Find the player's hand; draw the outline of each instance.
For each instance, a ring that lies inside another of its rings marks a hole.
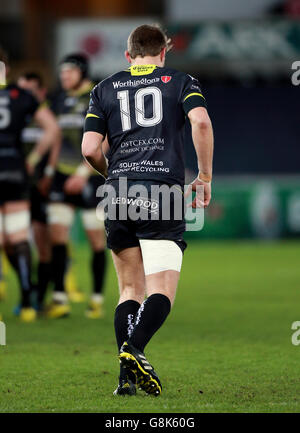
[[[69,195],[76,195],[81,193],[88,180],[86,177],[75,175],[73,175],[68,178],[64,185],[64,192]]]
[[[192,192],[193,191],[197,192],[193,201],[187,205],[187,207],[198,208],[204,208],[208,207],[209,204],[211,199],[211,182],[206,182],[202,180],[197,177],[188,187],[184,197],[188,197]]]
[[[49,194],[53,178],[54,177],[45,176],[44,177],[40,179],[37,186],[38,186],[38,189],[42,196],[47,197]]]

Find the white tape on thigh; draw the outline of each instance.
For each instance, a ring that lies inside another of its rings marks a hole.
[[[145,275],[151,274],[168,270],[174,270],[180,272],[181,268],[183,254],[180,248],[174,241],[168,240],[157,240],[139,239],[140,244],[142,253]]]
[[[48,219],[48,223],[51,224],[57,224],[69,227],[72,225],[74,217],[74,210],[69,206],[62,203],[50,203],[47,208]]]
[[[3,231],[3,226],[4,218],[3,220],[3,215],[0,211],[0,233],[4,232]]]
[[[7,234],[13,234],[22,230],[28,229],[30,226],[30,214],[29,210],[24,210],[20,211],[6,214],[3,215],[3,222],[4,232]]]
[[[96,209],[90,209],[88,210],[84,210],[81,212],[83,225],[86,230],[96,230],[103,229],[104,227],[104,210],[103,213],[103,218],[100,214],[99,209],[97,209],[97,215],[96,213]]]

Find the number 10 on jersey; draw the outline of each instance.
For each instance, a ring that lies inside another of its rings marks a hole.
[[[162,100],[162,94],[160,89],[156,87],[148,87],[137,90],[135,94],[134,101],[135,118],[138,125],[144,127],[151,127],[156,125],[161,122],[163,117]],[[122,126],[122,130],[126,131],[131,129],[131,109],[129,99],[129,90],[124,90],[117,93],[117,97],[120,102],[120,111]],[[146,119],[145,112],[145,99],[146,95],[152,97],[152,117]]]

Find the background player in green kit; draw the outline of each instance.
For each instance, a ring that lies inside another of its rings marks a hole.
[[[86,315],[90,318],[98,318],[102,316],[103,290],[103,283],[106,265],[105,254],[105,235],[103,222],[96,217],[96,190],[103,182],[103,178],[88,166],[81,156],[81,142],[85,115],[89,104],[89,95],[94,85],[88,77],[88,63],[86,58],[79,54],[72,54],[61,60],[59,77],[62,89],[52,98],[51,108],[56,115],[62,131],[62,144],[56,171],[49,196],[50,201],[48,212],[52,245],[52,268],[55,269],[53,300],[48,310],[48,317],[56,318],[68,315],[70,308],[65,290],[64,276],[67,263],[67,247],[69,235],[69,230],[72,224],[75,209],[80,208],[84,228],[92,250],[91,269],[93,277],[93,292]]]
[[[185,242],[183,236],[185,229],[184,213],[178,218],[170,212],[169,218],[163,218],[164,201],[159,196],[157,202],[152,202],[152,186],[162,186],[180,192],[171,196],[169,209],[183,209],[184,166],[185,116],[189,118],[199,171],[198,176],[191,185],[190,190],[200,186],[204,191],[202,203],[197,195],[193,201],[193,207],[208,207],[211,196],[213,141],[212,125],[206,109],[206,103],[198,81],[189,75],[164,66],[166,52],[169,46],[168,39],[162,30],[155,26],[144,25],[135,29],[129,36],[126,57],[131,66],[128,70],[119,72],[102,81],[92,91],[90,105],[86,119],[82,148],[84,155],[91,165],[104,175],[108,175],[106,183],[113,197],[107,202],[112,209],[105,221],[108,238],[108,246],[111,250],[119,282],[120,298],[115,313],[115,329],[121,367],[119,385],[115,392],[116,395],[135,394],[135,379],[140,388],[149,394],[160,395],[163,389],[158,376],[144,354],[145,347],[167,318],[173,304],[179,279]],[[135,206],[148,207],[150,202],[158,207],[158,219],[131,218]],[[147,195],[146,201],[139,195],[141,205],[134,205],[132,200],[126,201],[131,187],[142,186]],[[120,213],[128,206],[128,218],[119,218]],[[107,135],[109,146],[108,154],[102,143]],[[121,190],[126,183],[125,196]],[[108,167],[104,155],[108,155]]]

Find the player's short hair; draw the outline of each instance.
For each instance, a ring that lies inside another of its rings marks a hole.
[[[1,45],[0,46],[0,61],[4,63],[6,65],[8,65],[9,59],[8,55],[7,53]]]
[[[26,72],[20,75],[28,81],[32,81],[33,80],[37,82],[39,88],[42,88],[44,84],[42,76],[38,73],[34,72]]]
[[[73,65],[79,68],[81,72],[82,76],[82,79],[88,77],[89,73],[89,61],[86,55],[79,53],[72,53],[67,55],[61,60],[60,65],[69,64]]]
[[[154,24],[156,25],[142,25],[133,30],[129,36],[127,43],[127,47],[130,57],[134,59],[138,56],[142,57],[149,56],[157,56],[161,51],[164,47],[168,51],[171,47],[170,43],[171,41],[167,36],[165,32],[159,27],[161,26]]]

